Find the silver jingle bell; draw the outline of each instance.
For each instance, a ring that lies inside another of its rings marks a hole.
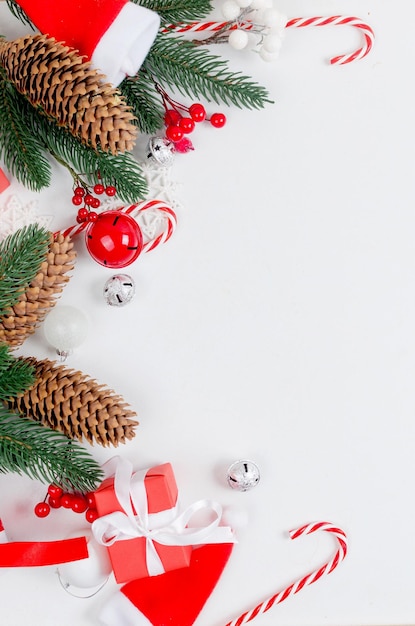
[[[253,462],[249,460],[238,460],[231,465],[228,469],[227,476],[227,481],[232,489],[243,492],[250,490],[258,484],[260,480],[260,472],[258,466]]]
[[[147,150],[147,159],[151,162],[156,163],[163,166],[168,166],[172,164],[174,160],[174,155],[175,151],[173,142],[161,137],[151,137],[148,143]]]
[[[104,286],[104,297],[107,303],[111,306],[121,307],[129,303],[135,294],[135,284],[131,276],[124,274],[116,274],[107,280]]]

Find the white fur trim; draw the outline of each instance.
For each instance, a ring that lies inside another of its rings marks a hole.
[[[106,626],[153,626],[151,622],[132,604],[127,597],[120,592],[117,592],[105,605],[99,616],[100,623]]]
[[[116,86],[128,75],[134,75],[139,69],[146,57],[157,34],[160,24],[160,19],[157,13],[128,1],[104,34],[96,46],[91,59],[94,67],[104,73],[110,82]]]

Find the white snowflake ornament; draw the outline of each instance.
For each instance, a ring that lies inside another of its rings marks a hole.
[[[5,204],[0,206],[0,240],[2,240],[19,229],[34,223],[49,230],[53,217],[49,215],[38,215],[38,202],[33,200],[24,205],[19,197],[15,195],[11,195],[7,200]]]

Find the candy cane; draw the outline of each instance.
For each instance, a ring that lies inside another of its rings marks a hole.
[[[177,225],[177,217],[173,210],[160,200],[151,200],[138,204],[134,204],[128,207],[120,207],[119,210],[134,217],[138,217],[146,211],[150,209],[160,211],[166,219],[167,224],[163,232],[144,244],[142,251],[147,252],[152,250],[161,243],[165,243],[172,235]],[[66,237],[68,236],[73,237],[84,231],[90,223],[86,221],[69,227],[63,231],[58,231],[54,233],[55,238],[59,233]]]
[[[369,53],[373,44],[375,35],[373,29],[359,18],[350,16],[333,16],[329,17],[292,18],[286,23],[286,28],[294,27],[298,27],[336,25],[349,25],[358,29],[363,34],[364,44],[361,48],[351,53],[337,56],[330,59],[330,64],[335,65],[340,65],[352,62],[352,61],[361,59]]]
[[[273,605],[281,602],[299,591],[304,587],[317,581],[323,576],[331,573],[345,557],[347,553],[347,537],[343,530],[327,522],[319,522],[306,525],[289,532],[290,538],[295,539],[300,536],[309,534],[321,530],[329,533],[337,539],[338,545],[338,549],[331,560],[317,570],[305,576],[273,596],[265,600],[253,609],[244,613],[240,617],[229,623],[225,626],[240,626],[250,621],[269,610]]]
[[[364,45],[355,51],[351,53],[336,56],[330,59],[330,64],[335,65],[341,65],[364,58],[371,51],[374,41],[375,35],[373,30],[369,25],[359,18],[348,16],[331,16],[327,17],[293,18],[288,21],[285,28],[298,27],[336,25],[348,25],[357,28],[363,35]],[[186,24],[171,24],[165,27],[162,31],[164,33],[174,32],[178,33],[199,32],[215,32],[228,29],[229,30],[239,29],[248,31],[254,29],[255,25],[250,21],[224,21],[220,22],[193,22]]]

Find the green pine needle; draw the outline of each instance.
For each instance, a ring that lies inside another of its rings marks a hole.
[[[35,381],[35,376],[34,367],[25,360],[16,358],[11,354],[10,349],[6,344],[0,344],[0,401],[5,401],[11,397],[15,397],[25,392]]]
[[[32,281],[38,273],[39,269],[47,254],[50,240],[50,235],[48,231],[35,223],[22,228],[11,234],[0,243],[0,315],[4,315],[7,309],[17,303],[20,295]]]
[[[158,13],[162,23],[173,23],[195,21],[199,21],[205,18],[212,10],[212,5],[210,0],[132,0],[139,4]]]
[[[6,0],[9,9],[13,15],[23,23],[29,25],[33,30],[33,26],[30,20],[19,4],[14,0]]]
[[[44,155],[42,146],[37,137],[26,124],[25,107],[23,107],[21,98],[12,84],[4,78],[4,73],[0,70],[0,157],[13,175],[25,186],[34,191],[39,191],[43,188],[49,186],[51,179],[51,167]]]
[[[164,110],[161,104],[159,95],[155,88],[154,82],[145,71],[140,71],[136,77],[124,79],[119,88],[126,100],[137,120],[140,131],[147,134],[151,134],[157,132],[163,125],[163,120]]]
[[[144,63],[144,68],[162,84],[166,84],[171,88],[176,88],[182,95],[203,97],[208,101],[213,101],[217,103],[233,104],[239,107],[258,109],[264,107],[266,103],[272,103],[265,88],[252,81],[246,76],[229,70],[227,62],[220,57],[212,54],[205,49],[178,36],[158,36]]]
[[[59,484],[63,489],[85,493],[94,490],[103,478],[103,472],[99,465],[81,445],[71,440],[61,433],[57,432],[30,420],[17,415],[0,406],[0,473],[13,472],[26,475],[33,479],[39,480],[47,484],[52,483]]]

